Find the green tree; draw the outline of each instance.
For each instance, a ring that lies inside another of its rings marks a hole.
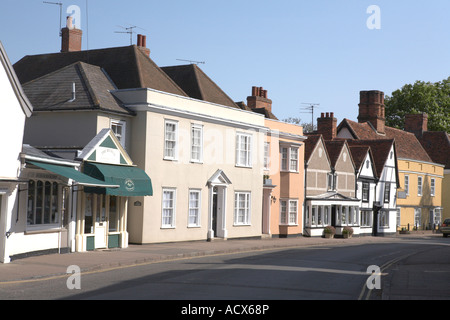
[[[404,85],[401,89],[394,91],[391,96],[386,96],[385,101],[385,109],[386,125],[401,129],[404,129],[404,125],[405,115],[409,114],[428,113],[428,131],[443,131],[450,132],[450,77],[441,81],[434,83],[429,82],[417,81],[413,84]]]

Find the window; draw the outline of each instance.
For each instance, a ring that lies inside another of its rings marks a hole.
[[[422,196],[422,190],[423,178],[422,176],[418,176],[418,196]]]
[[[384,201],[385,203],[389,202],[390,198],[390,192],[391,184],[388,182],[385,183],[384,194]]]
[[[414,213],[414,223],[416,227],[419,227],[421,224],[421,208],[415,208]]]
[[[299,148],[297,147],[282,147],[281,150],[281,170],[283,171],[298,172],[299,168],[298,169],[299,163]]]
[[[332,190],[336,190],[337,184],[337,174],[329,173],[328,172],[327,179],[327,187],[329,191]]]
[[[250,224],[250,209],[251,193],[249,192],[236,192],[235,195],[235,216],[234,221],[235,225],[246,225]]]
[[[114,232],[118,231],[118,219],[119,221],[118,212],[118,202],[119,198],[116,196],[112,196],[112,194],[109,198],[109,220],[108,218],[109,223],[108,224],[109,228],[109,232]]]
[[[435,178],[431,178],[430,185],[430,190],[431,196],[435,196]]]
[[[200,225],[200,213],[201,195],[201,191],[199,190],[190,190],[189,193],[189,209],[188,226],[193,227],[201,226]]]
[[[251,135],[240,133],[238,133],[236,139],[236,165],[238,166],[251,167],[252,163],[251,162],[251,147],[252,149],[251,140]]]
[[[176,190],[174,189],[163,189],[162,208],[162,227],[165,228],[170,228],[175,227],[175,208],[176,194]]]
[[[290,165],[289,170],[292,172],[298,172],[298,150],[300,150],[296,147],[291,147],[290,150]]]
[[[266,142],[264,142],[264,169],[269,169],[270,163],[270,143]]]
[[[389,212],[387,211],[381,210],[379,214],[379,219],[381,228],[382,227],[389,227]]]
[[[59,221],[59,197],[58,184],[55,182],[43,181],[37,180],[39,181],[30,180],[28,184],[27,223],[29,225],[42,225],[57,224]]]
[[[178,123],[174,121],[172,121],[166,120],[165,125],[165,134],[164,159],[172,160],[176,160],[177,158],[177,143],[178,127]]]
[[[297,213],[298,201],[296,200],[282,200],[280,201],[281,209],[280,220],[280,224],[284,224],[293,225],[297,224]]]
[[[281,170],[283,171],[287,171],[288,165],[287,166],[288,156],[288,148],[283,147],[282,149],[281,147]]]
[[[202,125],[192,124],[191,129],[191,161],[194,162],[202,162],[203,154],[203,129]]]
[[[407,196],[408,194],[409,196],[409,175],[405,175],[404,178],[404,190]]]
[[[360,218],[360,222],[361,226],[363,226],[367,227],[371,226],[370,220],[371,214],[373,212],[365,210],[361,210]]]
[[[123,147],[125,148],[125,139],[126,127],[126,123],[125,121],[117,120],[111,120],[111,124],[110,125],[111,129]]]
[[[369,183],[365,182],[363,182],[362,185],[362,201],[364,202],[368,202],[369,200]]]

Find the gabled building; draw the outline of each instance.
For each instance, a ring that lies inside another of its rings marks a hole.
[[[355,166],[348,145],[345,140],[330,140],[326,141],[321,134],[309,134],[306,141],[305,156],[305,225],[304,230],[306,235],[311,236],[322,236],[324,228],[329,225],[336,227],[336,234],[340,235],[344,226],[350,226],[355,229],[355,234],[359,234],[359,207],[360,203],[356,196],[355,188],[356,188]]]
[[[396,222],[397,228],[427,228],[431,226],[430,221],[435,220],[434,214],[441,211],[441,189],[444,166],[435,162],[431,159],[414,134],[409,132],[385,126],[384,92],[376,91],[360,91],[360,98],[358,122],[344,119],[337,128],[337,137],[346,139],[363,140],[376,140],[393,139],[395,143],[395,149],[397,157],[399,190],[392,200],[396,199],[399,210]],[[385,221],[395,221],[391,216]],[[390,231],[395,229],[389,225]]]

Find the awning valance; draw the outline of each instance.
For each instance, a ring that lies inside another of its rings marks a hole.
[[[61,165],[47,163],[27,160],[27,163],[29,163],[46,170],[75,181],[80,185],[91,187],[114,188],[118,188],[120,185],[113,183],[108,183],[104,181],[94,178],[76,170],[72,167]]]
[[[104,181],[106,183],[120,186],[117,188],[99,187],[85,188],[85,192],[92,193],[113,195],[120,196],[142,196],[153,195],[153,192],[151,180],[144,170],[133,166],[113,165],[88,162],[84,162],[84,173],[96,179]]]

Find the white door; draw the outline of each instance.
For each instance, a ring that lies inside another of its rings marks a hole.
[[[95,248],[106,248],[107,244],[107,221],[106,216],[107,218],[106,212],[107,208],[106,207],[106,195],[96,195],[97,200],[96,204],[96,213],[94,230],[95,238]]]

